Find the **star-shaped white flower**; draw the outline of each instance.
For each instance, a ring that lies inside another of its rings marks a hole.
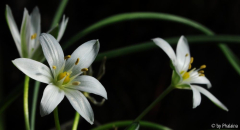
[[[40,49],[39,44],[39,38],[41,31],[41,18],[38,7],[35,7],[30,15],[29,14],[27,10],[28,9],[24,9],[23,18],[20,33],[19,31],[12,14],[11,8],[7,5],[6,6],[6,11],[5,13],[7,22],[14,40],[18,50],[20,57],[29,58],[37,60],[39,60],[43,57],[37,57],[39,54]],[[60,41],[60,40],[63,35],[68,22],[68,18],[65,19],[65,16],[64,16],[62,21],[57,32],[57,40]]]
[[[92,109],[89,103],[86,98],[80,91],[84,92],[93,93],[101,96],[107,99],[107,94],[105,89],[100,82],[96,79],[90,76],[85,75],[81,75],[83,72],[89,70],[87,69],[95,59],[98,53],[100,45],[98,40],[92,40],[85,43],[80,46],[70,55],[64,56],[63,52],[61,47],[55,38],[49,34],[42,33],[40,37],[40,42],[45,56],[49,64],[50,68],[40,62],[25,58],[20,58],[13,60],[13,62],[17,68],[30,77],[40,82],[46,83],[48,84],[44,91],[43,96],[41,100],[40,111],[41,116],[45,116],[52,112],[63,99],[65,94],[68,99],[72,105],[75,110],[84,118],[90,123],[93,124],[94,120],[94,117]]]
[[[205,89],[196,84],[206,84],[209,89],[211,86],[211,84],[209,80],[205,77],[204,72],[202,69],[206,68],[206,65],[202,65],[201,67],[197,69],[195,68],[191,69],[191,65],[193,62],[193,57],[190,57],[190,52],[187,40],[184,36],[181,36],[181,37],[178,42],[176,52],[176,56],[174,51],[170,45],[164,40],[160,38],[157,38],[153,39],[154,43],[158,46],[168,55],[171,60],[171,67],[173,68],[172,83],[171,85],[177,87],[175,88],[184,89],[191,89],[193,92],[193,108],[195,108],[199,105],[201,101],[201,97],[200,93],[204,94],[207,97],[215,104],[224,110],[228,111],[224,104],[223,104],[215,97],[209,92]]]

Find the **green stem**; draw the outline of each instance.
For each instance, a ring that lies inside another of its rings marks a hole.
[[[65,8],[67,4],[68,0],[62,0],[60,4],[59,5],[54,17],[52,22],[51,27],[52,29],[55,25],[56,26],[60,19]]]
[[[136,53],[150,50],[155,48],[159,48],[159,47],[155,45],[152,41],[148,41],[150,42],[141,43],[134,45],[121,48],[112,50],[98,54],[98,55],[95,61],[102,61],[103,57],[105,56],[109,59],[118,57],[127,55]],[[199,35],[195,36],[186,36],[187,39],[190,45],[191,44],[200,43],[198,44],[213,42],[214,44],[218,44],[218,42],[226,42],[239,44],[240,42],[240,38],[239,36],[221,35],[208,36],[206,35]],[[179,37],[174,37],[170,38],[165,38],[166,41],[171,44],[177,44]],[[227,54],[226,52],[225,56]],[[240,75],[240,72],[239,73]]]
[[[32,104],[31,117],[31,126],[32,130],[36,129],[35,128],[35,119],[36,111],[37,101],[39,89],[40,83],[41,82],[35,81],[34,89],[33,96]]]
[[[170,92],[175,88],[171,86],[169,86],[164,92],[159,95],[157,99],[155,99],[155,101],[150,104],[138,117],[133,121],[135,122],[139,122],[152,108],[157,104]]]
[[[55,125],[57,130],[61,130],[59,119],[58,114],[58,109],[57,106],[54,110],[54,115]]]
[[[77,112],[76,112],[73,125],[72,130],[77,130],[78,125],[80,117],[80,114]]]
[[[199,30],[205,33],[209,33],[209,30],[204,26],[199,23],[196,22],[186,18],[174,15],[162,13],[144,12],[137,12],[135,13],[128,13],[115,15],[104,19],[90,26],[85,29],[80,31],[71,38],[65,43],[62,45],[64,45],[63,47],[64,49],[67,48],[75,42],[90,33],[106,26],[122,22],[134,20],[160,20],[177,22],[190,26]]]
[[[126,127],[131,124],[132,124],[133,121],[131,120],[127,120],[125,121],[119,121],[108,123],[92,129],[90,130],[104,130],[113,129],[113,127]],[[139,122],[140,124],[140,128],[145,128],[159,130],[171,130],[170,128],[154,123],[145,121],[141,121]]]
[[[24,116],[25,122],[26,130],[30,130],[29,117],[28,101],[28,97],[29,85],[29,77],[27,76],[25,76],[24,87],[24,93],[23,98],[24,98],[23,102],[24,106],[23,104],[24,110]]]

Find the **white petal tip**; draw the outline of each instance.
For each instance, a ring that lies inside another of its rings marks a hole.
[[[224,107],[226,108],[221,108],[224,110],[228,112],[229,111],[228,108]]]
[[[180,38],[185,38],[184,34],[183,36],[182,34]]]
[[[197,108],[200,104],[196,104],[198,105],[194,104],[193,107],[193,109]]]
[[[95,123],[92,122],[88,122],[92,125]]]
[[[46,113],[44,112],[43,111],[40,107],[40,113],[41,117],[43,117],[49,114]]]
[[[156,38],[150,39],[154,41],[158,39],[162,39],[158,37]]]

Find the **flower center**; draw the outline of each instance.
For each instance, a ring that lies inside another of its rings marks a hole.
[[[67,72],[62,72],[64,73],[60,73],[58,76],[57,80],[59,81],[63,79],[64,78],[65,78],[63,82],[63,84],[67,84],[70,80],[70,74]]]
[[[199,66],[201,67],[198,69],[195,68],[191,69],[192,68],[192,64],[194,59],[195,58],[191,57],[190,62],[188,68],[188,70],[186,71],[181,71],[180,73],[182,76],[183,80],[185,80],[189,78],[189,77],[194,78],[196,78],[200,76],[205,76],[204,73],[205,72],[201,69],[205,69],[206,67],[206,65]],[[188,54],[186,54],[185,57],[188,57]],[[197,71],[196,72],[198,73],[191,73],[193,72]],[[184,63],[185,65],[185,62]]]
[[[185,72],[185,74],[183,70],[182,73],[184,73],[182,76],[183,80],[188,79],[190,76],[189,72]]]

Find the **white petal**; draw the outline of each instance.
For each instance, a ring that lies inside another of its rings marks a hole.
[[[212,86],[209,80],[204,76],[200,76],[196,78],[190,79],[189,83],[203,84],[206,84],[208,88],[212,88],[210,87]]]
[[[57,41],[60,41],[64,33],[68,22],[68,18],[65,19],[65,15],[64,15],[61,23],[60,26],[59,33],[58,31]]]
[[[7,22],[11,32],[13,38],[18,50],[21,57],[22,57],[21,51],[21,47],[20,34],[14,19],[12,13],[11,9],[7,4],[6,6],[6,11],[5,13]]]
[[[84,95],[80,92],[76,90],[66,89],[65,90],[64,89],[65,93],[65,94],[68,99],[72,105],[75,110],[87,121],[91,124],[93,124],[94,120],[94,114],[92,109],[88,101]]]
[[[64,91],[58,88],[58,87],[51,84],[47,86],[44,91],[43,96],[41,100],[40,108],[40,112],[41,116],[44,116],[50,114],[57,106],[63,99],[65,94],[64,95]]]
[[[64,62],[64,56],[63,51],[61,47],[54,37],[52,35],[44,33],[42,33],[40,37],[40,41],[44,55],[48,62],[51,69],[52,69],[53,71],[52,66],[56,66],[57,67],[55,71],[56,71],[57,74],[60,70]]]
[[[191,88],[193,92],[193,108],[195,108],[200,105],[201,101],[201,96],[199,91],[195,88],[197,86],[195,85],[190,85]]]
[[[37,35],[37,36],[34,40],[34,48],[36,49],[39,45],[38,43],[37,45],[39,38],[39,37],[41,30],[41,24],[40,26],[41,22],[41,18],[40,13],[38,7],[35,7],[32,12],[31,15],[31,20],[32,28],[33,30],[31,35],[33,35],[35,32]]]
[[[180,71],[184,70],[182,71],[187,71],[189,66],[190,60],[190,52],[187,40],[184,36],[181,36],[178,42],[176,51],[177,59],[179,66],[178,70],[179,69]],[[186,54],[188,54],[187,58],[186,55]]]
[[[74,85],[67,87],[70,88],[78,90],[85,92],[96,94],[101,96],[105,98],[106,100],[107,98],[107,93],[105,89],[101,83],[96,79],[93,77],[85,75],[81,75],[83,76],[79,76],[74,79],[73,82],[75,81],[79,81],[81,83],[77,86]]]
[[[216,105],[226,111],[228,111],[227,107],[218,100],[218,99],[205,89],[201,87],[195,86],[196,89],[207,97]]]
[[[85,43],[80,46],[72,53],[71,58],[68,59],[66,63],[65,71],[68,71],[75,63],[78,57],[80,59],[79,63],[73,68],[72,73],[71,75],[73,76],[77,74],[81,73],[81,69],[84,68],[88,68],[92,63],[95,59],[98,53],[100,46],[99,41],[97,40],[92,40]]]
[[[27,9],[24,9],[24,14],[22,22],[20,36],[21,34],[21,45],[22,57],[27,58],[29,57],[29,53],[31,46],[29,42],[31,36],[30,32],[31,34],[31,26],[30,19],[31,19],[28,13]]]
[[[176,66],[176,56],[174,51],[170,45],[168,44],[170,43],[168,43],[164,40],[160,38],[154,38],[153,41],[156,45],[160,47],[169,57],[173,63],[174,66]]]
[[[53,79],[52,76],[50,69],[45,65],[41,63],[30,59],[24,58],[19,58],[17,59],[16,59],[12,61],[15,66],[19,69],[25,74],[34,79],[40,82],[47,83],[51,83]]]

